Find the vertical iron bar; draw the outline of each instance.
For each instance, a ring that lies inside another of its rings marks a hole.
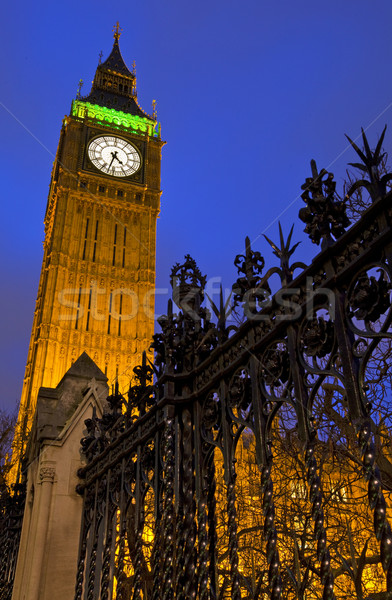
[[[177,594],[178,600],[189,600],[196,597],[197,591],[197,580],[195,575],[196,567],[196,546],[195,498],[194,500],[195,486],[194,465],[193,422],[191,408],[183,407],[182,412],[183,468],[182,488],[183,506],[182,540],[180,542],[183,551],[182,562],[182,567],[179,571]]]
[[[183,531],[184,526],[183,523],[184,516],[183,507],[183,491],[182,487],[183,475],[183,454],[182,439],[181,416],[181,409],[178,409],[175,418],[175,432],[176,432],[174,453],[175,459],[174,496],[175,518],[175,545],[174,549],[173,574],[175,595],[178,595],[181,591],[181,576],[184,558]]]
[[[144,487],[141,479],[142,457],[142,450],[139,444],[137,452],[137,468],[136,475],[135,498],[136,503],[135,510],[135,520],[134,524],[135,532],[135,553],[134,576],[134,583],[133,600],[141,600],[142,572],[143,550],[143,542],[142,538],[144,526],[144,497]]]
[[[338,289],[335,295],[335,309],[336,333],[339,347],[350,419],[355,428],[362,457],[363,469],[368,485],[368,494],[369,504],[374,516],[374,531],[377,539],[380,543],[381,563],[386,576],[388,589],[392,589],[392,536],[391,527],[386,515],[386,504],[382,489],[379,470],[375,462],[376,458],[375,446],[372,438],[370,416],[369,418],[370,406],[362,399],[358,360],[354,355],[352,350],[353,344],[353,336],[346,323],[344,308],[344,294]]]
[[[162,600],[170,600],[174,597],[173,588],[174,530],[174,490],[175,468],[175,411],[173,406],[168,406],[165,410],[165,416],[166,424],[163,436],[164,467],[163,482],[163,507],[161,525],[162,536],[161,539],[164,544],[162,564],[162,572],[158,581],[161,585],[161,596]],[[156,578],[155,587],[157,593],[157,579]]]
[[[321,482],[317,472],[317,464],[314,456],[315,438],[317,434],[310,426],[309,417],[310,412],[308,395],[304,385],[305,373],[298,356],[297,351],[298,346],[297,339],[297,331],[292,324],[287,327],[287,341],[294,386],[296,412],[298,420],[298,436],[301,442],[306,444],[305,461],[307,469],[307,481],[309,488],[309,499],[312,504],[312,518],[314,522],[314,537],[317,542],[317,557],[320,562],[320,576],[321,582],[324,587],[323,600],[335,600],[334,587],[334,577],[331,565],[330,553],[327,544],[327,539],[324,524],[323,497]]]
[[[254,416],[254,420],[256,443],[256,457],[261,474],[262,507],[264,518],[264,536],[266,543],[266,550],[267,564],[269,565],[268,578],[271,595],[271,600],[278,600],[281,598],[282,590],[281,567],[279,553],[277,546],[277,533],[275,525],[275,508],[273,494],[273,484],[271,476],[272,462],[272,456],[269,444],[266,418],[263,413],[262,407],[263,401],[260,390],[258,378],[259,364],[257,357],[252,356],[250,363],[250,370],[252,390],[252,401]]]
[[[162,439],[159,432],[155,435],[155,442],[154,446],[155,458],[154,481],[154,515],[155,519],[153,547],[151,560],[152,566],[153,581],[152,600],[160,600],[162,591],[161,587],[162,575],[162,549],[163,545],[162,526],[163,499],[162,494],[162,479],[161,448]]]
[[[203,450],[203,443],[201,437],[201,410],[200,401],[194,402],[194,420],[195,424],[194,428],[195,438],[195,467],[196,485],[195,489],[196,493],[198,524],[198,533],[197,546],[198,550],[197,557],[197,566],[198,596],[199,600],[207,600],[209,596],[208,589],[208,544],[207,521],[206,490],[206,486],[205,481],[206,477]]]
[[[102,568],[101,573],[101,579],[100,600],[109,600],[110,574],[111,553],[113,537],[112,529],[113,525],[112,510],[110,499],[110,487],[111,471],[109,468],[107,475],[108,486],[107,484],[105,519],[106,526],[105,541],[103,552]]]
[[[84,578],[87,555],[88,535],[91,524],[87,518],[87,514],[90,508],[88,501],[88,489],[85,489],[84,493],[82,519],[80,535],[79,549],[79,553],[77,569],[75,592],[75,600],[81,600],[83,593]],[[95,495],[94,497],[94,503],[95,501]]]
[[[96,558],[96,538],[97,520],[97,510],[99,483],[99,479],[95,483],[93,518],[90,529],[90,535],[88,540],[86,574],[86,585],[85,592],[83,595],[87,600],[91,600],[91,598],[94,593]]]
[[[222,423],[223,443],[224,465],[224,472],[226,487],[228,526],[229,548],[231,594],[232,600],[241,600],[241,595],[239,579],[238,562],[237,516],[236,509],[236,493],[235,484],[236,480],[235,461],[235,451],[231,428],[232,423],[227,408],[227,397],[228,391],[226,383],[222,380],[220,388],[220,396],[222,404]]]
[[[323,496],[321,482],[317,472],[317,463],[314,454],[314,440],[308,440],[305,456],[305,462],[307,470],[307,481],[309,488],[309,499],[312,504],[312,518],[314,522],[314,536],[317,542],[317,557],[320,562],[320,576],[321,582],[324,586],[323,600],[335,600],[334,587],[334,577],[331,565],[330,553],[327,544],[327,540],[326,531],[324,525]]]
[[[272,456],[268,459],[268,463],[263,468],[261,474],[261,487],[263,498],[262,502],[264,519],[264,534],[267,544],[267,562],[269,566],[268,576],[271,595],[271,600],[279,600],[282,593],[282,581],[280,573],[280,563],[279,552],[277,546],[277,533],[275,525],[275,509],[273,495],[273,484],[271,476],[272,460]]]
[[[126,576],[124,571],[125,567],[125,547],[126,525],[126,512],[127,502],[125,486],[125,476],[126,458],[122,458],[122,466],[119,511],[120,512],[119,519],[119,533],[115,535],[119,535],[119,545],[117,565],[117,579],[116,600],[127,600],[125,594],[125,582]]]
[[[209,568],[210,590],[210,599],[215,600],[217,597],[217,574],[216,553],[217,543],[216,520],[216,486],[215,471],[214,452],[213,450],[208,460],[208,464],[206,481],[207,491],[208,523],[208,534],[209,544],[208,548],[209,552]]]

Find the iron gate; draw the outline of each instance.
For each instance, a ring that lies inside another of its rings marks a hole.
[[[167,315],[159,319],[162,332],[153,337],[154,363],[144,357],[126,399],[116,388],[108,399],[110,408],[101,421],[95,417],[86,422],[87,434],[81,443],[88,463],[79,474],[84,506],[75,599],[133,599],[314,598],[388,598],[392,585],[392,537],[386,514],[392,487],[390,443],[390,376],[391,304],[392,194],[386,191],[391,176],[379,174],[382,138],[372,153],[364,136],[364,152],[357,148],[365,178],[355,184],[344,201],[337,196],[332,175],[312,164],[312,176],[304,183],[300,216],[311,239],[323,248],[309,266],[290,262],[296,246],[280,232],[280,244],[269,241],[280,264],[264,272],[264,260],[246,239],[245,253],[234,260],[239,274],[231,299],[210,303],[214,318],[205,306],[205,279],[190,256],[172,270],[173,298],[179,310],[175,314],[170,300]],[[348,196],[353,201],[358,190],[367,191],[371,202],[361,218],[349,228],[346,206]],[[242,325],[234,325],[227,318],[233,307],[244,316]],[[274,277],[280,282],[271,293]]]

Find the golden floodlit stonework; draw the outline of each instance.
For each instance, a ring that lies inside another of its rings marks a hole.
[[[126,392],[142,351],[148,347],[153,333],[156,227],[160,204],[160,168],[162,143],[156,118],[143,112],[136,100],[136,77],[124,64],[116,38],[112,52],[106,61],[98,66],[90,95],[77,100],[78,110],[71,109],[71,115],[64,118],[52,173],[45,220],[44,255],[25,374],[13,455],[19,457],[30,429],[40,387],[56,387],[67,371],[85,350],[107,377],[109,387],[117,381],[122,392]],[[83,106],[100,106],[100,111],[83,110]],[[19,478],[15,468],[11,479]],[[117,111],[122,119],[112,118]],[[105,120],[105,110],[111,116]],[[129,121],[123,120],[128,113]]]

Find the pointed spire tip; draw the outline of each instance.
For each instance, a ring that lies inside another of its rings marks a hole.
[[[120,28],[119,24],[118,20],[113,28],[113,35],[115,42],[118,42],[122,32],[122,28]]]

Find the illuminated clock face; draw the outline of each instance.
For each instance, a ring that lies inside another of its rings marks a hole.
[[[113,136],[102,136],[93,139],[89,144],[88,149],[88,154],[89,158],[96,168],[106,174],[116,177],[127,177],[133,174],[139,170],[141,166],[141,159],[140,155],[134,146],[127,141],[121,138]]]

